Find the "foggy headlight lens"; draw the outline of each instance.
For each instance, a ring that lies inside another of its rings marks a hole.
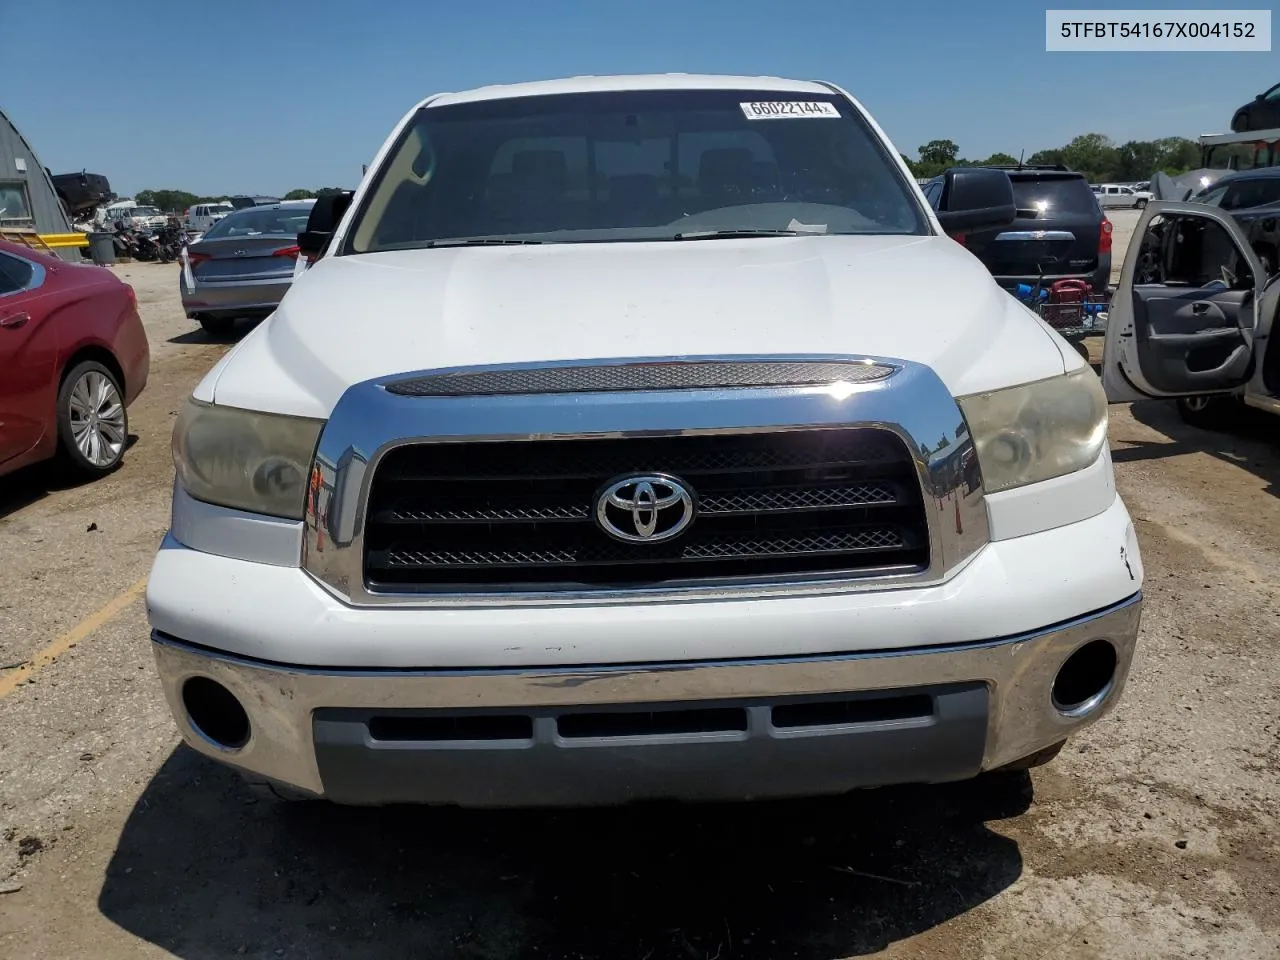
[[[1098,458],[1106,441],[1107,401],[1099,379],[1088,366],[1073,373],[997,391],[965,397],[959,400],[974,441],[986,491],[995,492],[1064,475],[1087,467]]]
[[[217,406],[189,399],[181,412],[174,429],[172,447],[178,481],[189,494],[199,500],[256,513],[294,519],[302,519],[307,480],[323,421]]]

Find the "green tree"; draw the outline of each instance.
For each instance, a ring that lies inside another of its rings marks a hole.
[[[196,195],[186,191],[167,189],[152,190],[146,189],[137,192],[134,197],[135,201],[141,206],[154,206],[163,212],[175,212],[180,213],[201,199]]]
[[[1096,133],[1088,133],[1077,136],[1061,150],[1062,162],[1071,169],[1082,173],[1093,182],[1115,179],[1118,166],[1118,152],[1111,140],[1104,135]]]
[[[1009,154],[1001,152],[996,152],[984,160],[980,161],[977,165],[989,165],[1012,166],[1018,163],[1017,159]]]
[[[920,156],[918,161],[908,163],[914,175],[920,178],[930,178],[938,175],[950,167],[958,165],[958,146],[950,140],[932,140],[918,148]]]
[[[1148,141],[1129,141],[1117,148],[1117,161],[1115,171],[1115,178],[1120,181],[1133,181],[1147,179],[1160,167],[1159,151],[1155,143]]]
[[[921,164],[949,166],[954,164],[958,155],[958,146],[951,140],[932,140],[918,148]]]
[[[1200,164],[1200,148],[1197,142],[1181,137],[1167,137],[1153,141],[1156,151],[1158,168],[1172,175],[1198,168]]]
[[[310,190],[298,188],[290,191],[284,195],[283,200],[296,200],[311,199],[316,197],[316,193]]]
[[[1055,149],[1047,149],[1038,151],[1032,154],[1025,162],[1029,165],[1054,165],[1063,163],[1063,148],[1057,148]]]

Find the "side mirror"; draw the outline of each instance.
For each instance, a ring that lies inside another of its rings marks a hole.
[[[1011,223],[1017,215],[1011,180],[1004,171],[990,168],[961,168],[946,170],[937,215],[944,230],[948,233],[960,233],[978,229],[999,227]]]
[[[324,196],[317,199],[310,212],[306,230],[298,235],[298,245],[301,256],[309,260],[316,260],[323,254],[337,226],[341,221],[351,203],[354,191],[341,191],[341,192]]]

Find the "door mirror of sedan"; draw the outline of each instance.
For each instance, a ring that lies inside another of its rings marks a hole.
[[[1016,218],[1016,209],[1011,180],[1005,172],[997,169],[960,167],[946,170],[937,212],[938,218],[944,230],[949,234],[1007,225]]]
[[[317,199],[310,212],[306,230],[298,235],[298,244],[300,255],[308,260],[316,260],[322,255],[330,240],[334,231],[349,207],[354,193],[353,191],[343,191],[333,194],[328,194]]]

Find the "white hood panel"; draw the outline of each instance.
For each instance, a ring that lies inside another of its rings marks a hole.
[[[241,342],[227,362],[216,367],[200,392],[228,405],[325,418],[349,385],[373,378],[431,368],[540,361],[655,356],[814,354],[870,355],[915,361],[931,366],[956,396],[1060,374],[1080,362],[1050,330],[999,288],[977,260],[947,237],[813,237],[431,249],[325,258],[297,279],[277,313]]]

